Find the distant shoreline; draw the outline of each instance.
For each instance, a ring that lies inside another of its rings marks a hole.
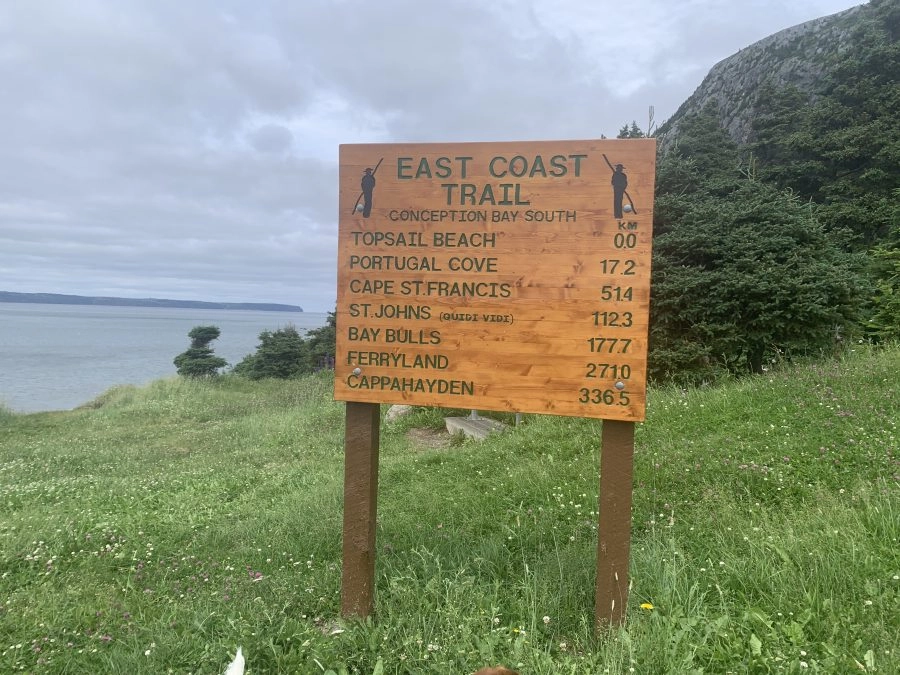
[[[0,291],[0,302],[11,303],[55,304],[76,305],[178,308],[200,309],[245,310],[283,312],[303,312],[302,308],[298,306],[274,303],[234,303],[148,298],[128,298],[93,296],[85,296],[49,293],[24,293]]]

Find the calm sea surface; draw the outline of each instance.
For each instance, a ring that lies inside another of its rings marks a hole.
[[[69,409],[89,401],[113,386],[123,384],[144,384],[155,379],[175,375],[174,357],[188,348],[190,341],[186,334],[197,325],[217,325],[221,331],[220,338],[211,344],[215,353],[234,365],[257,348],[259,332],[293,325],[300,331],[326,325],[327,313],[226,310],[0,303],[0,403],[17,412]]]

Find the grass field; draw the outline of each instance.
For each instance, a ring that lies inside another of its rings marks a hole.
[[[900,348],[859,348],[840,358],[702,390],[652,390],[647,421],[636,429],[631,595],[626,626],[599,637],[592,634],[600,422],[528,415],[522,425],[484,442],[425,443],[422,428],[442,428],[444,411],[427,409],[382,427],[375,618],[363,624],[339,620],[344,405],[332,402],[329,374],[286,382],[160,380],[144,388],[118,388],[76,411],[21,416],[0,410],[0,673],[221,673],[240,644],[250,673],[466,673],[498,662],[526,673],[900,673]]]

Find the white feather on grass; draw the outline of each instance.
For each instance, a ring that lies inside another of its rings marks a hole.
[[[243,675],[245,666],[245,660],[240,646],[237,650],[234,660],[229,664],[224,674],[225,675]]]

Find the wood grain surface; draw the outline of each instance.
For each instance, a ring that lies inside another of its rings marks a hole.
[[[390,144],[342,145],[340,151],[339,246],[335,398],[339,400],[569,415],[627,421],[644,420],[646,402],[646,367],[655,154],[654,139],[440,144]]]

